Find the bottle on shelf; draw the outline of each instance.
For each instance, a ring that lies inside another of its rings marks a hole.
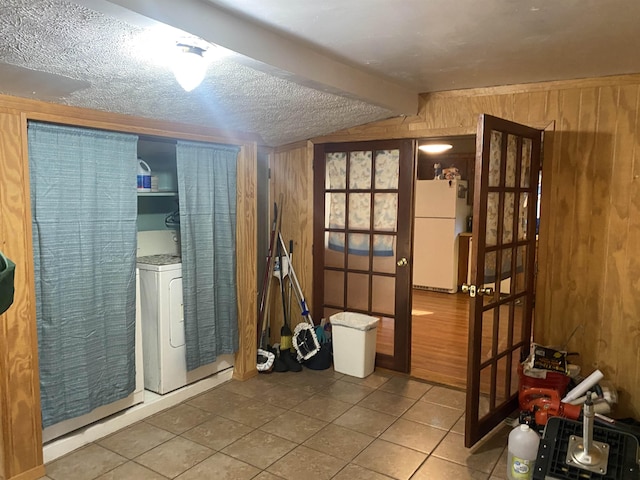
[[[147,163],[138,156],[137,185],[137,192],[151,192],[151,169]]]

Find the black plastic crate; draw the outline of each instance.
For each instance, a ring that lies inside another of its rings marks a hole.
[[[583,437],[583,423],[557,417],[551,417],[548,421],[539,447],[533,475],[533,480],[640,480],[640,469],[638,463],[638,440],[633,435],[597,425],[593,429],[593,440],[609,444],[609,453],[607,471],[605,475],[592,472],[565,464],[569,442],[569,438],[573,435]]]

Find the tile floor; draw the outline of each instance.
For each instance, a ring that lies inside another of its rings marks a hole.
[[[47,464],[45,480],[161,480],[168,479],[189,480],[223,479],[234,480],[313,480],[317,479],[360,480],[404,479],[423,480],[506,479],[506,440],[510,429],[506,426],[471,450],[463,447],[464,393],[380,371],[362,379],[339,374],[332,370],[314,371],[305,368],[302,372],[261,374],[245,382],[231,380],[207,392],[157,414]]]

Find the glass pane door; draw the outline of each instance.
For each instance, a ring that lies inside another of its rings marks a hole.
[[[322,182],[316,177],[315,214],[322,216],[322,223],[316,217],[314,233],[314,278],[321,278],[323,282],[314,282],[314,309],[319,317],[330,318],[333,314],[344,311],[357,312],[378,317],[380,321],[377,330],[377,362],[391,368],[399,368],[396,360],[398,347],[402,352],[401,357],[408,355],[408,342],[398,339],[407,335],[409,322],[407,318],[408,302],[404,278],[398,286],[398,276],[408,276],[409,268],[400,260],[408,256],[410,219],[399,207],[401,203],[410,199],[400,188],[403,170],[412,171],[411,156],[403,152],[403,146],[411,152],[411,142],[372,142],[365,144],[320,145],[315,148],[314,175],[322,175]],[[400,296],[402,300],[398,306],[398,289],[403,291]],[[410,186],[404,190],[410,192]]]
[[[537,185],[540,168],[541,131],[483,114],[478,130],[479,147],[477,152],[476,171],[480,173],[476,178],[474,206],[474,222],[472,260],[472,285],[477,295],[471,299],[469,326],[469,358],[465,444],[470,446],[506,417],[516,406],[518,385],[517,366],[529,349],[534,295]]]

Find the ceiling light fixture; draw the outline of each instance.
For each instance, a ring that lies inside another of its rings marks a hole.
[[[208,64],[207,60],[204,56],[206,49],[199,46],[190,45],[186,43],[179,42],[175,45],[178,49],[172,68],[175,78],[185,91],[189,92],[196,88],[203,80],[205,76]]]
[[[449,150],[453,147],[451,144],[425,144],[427,145],[422,145],[417,148],[429,154],[435,154],[442,153]]]

